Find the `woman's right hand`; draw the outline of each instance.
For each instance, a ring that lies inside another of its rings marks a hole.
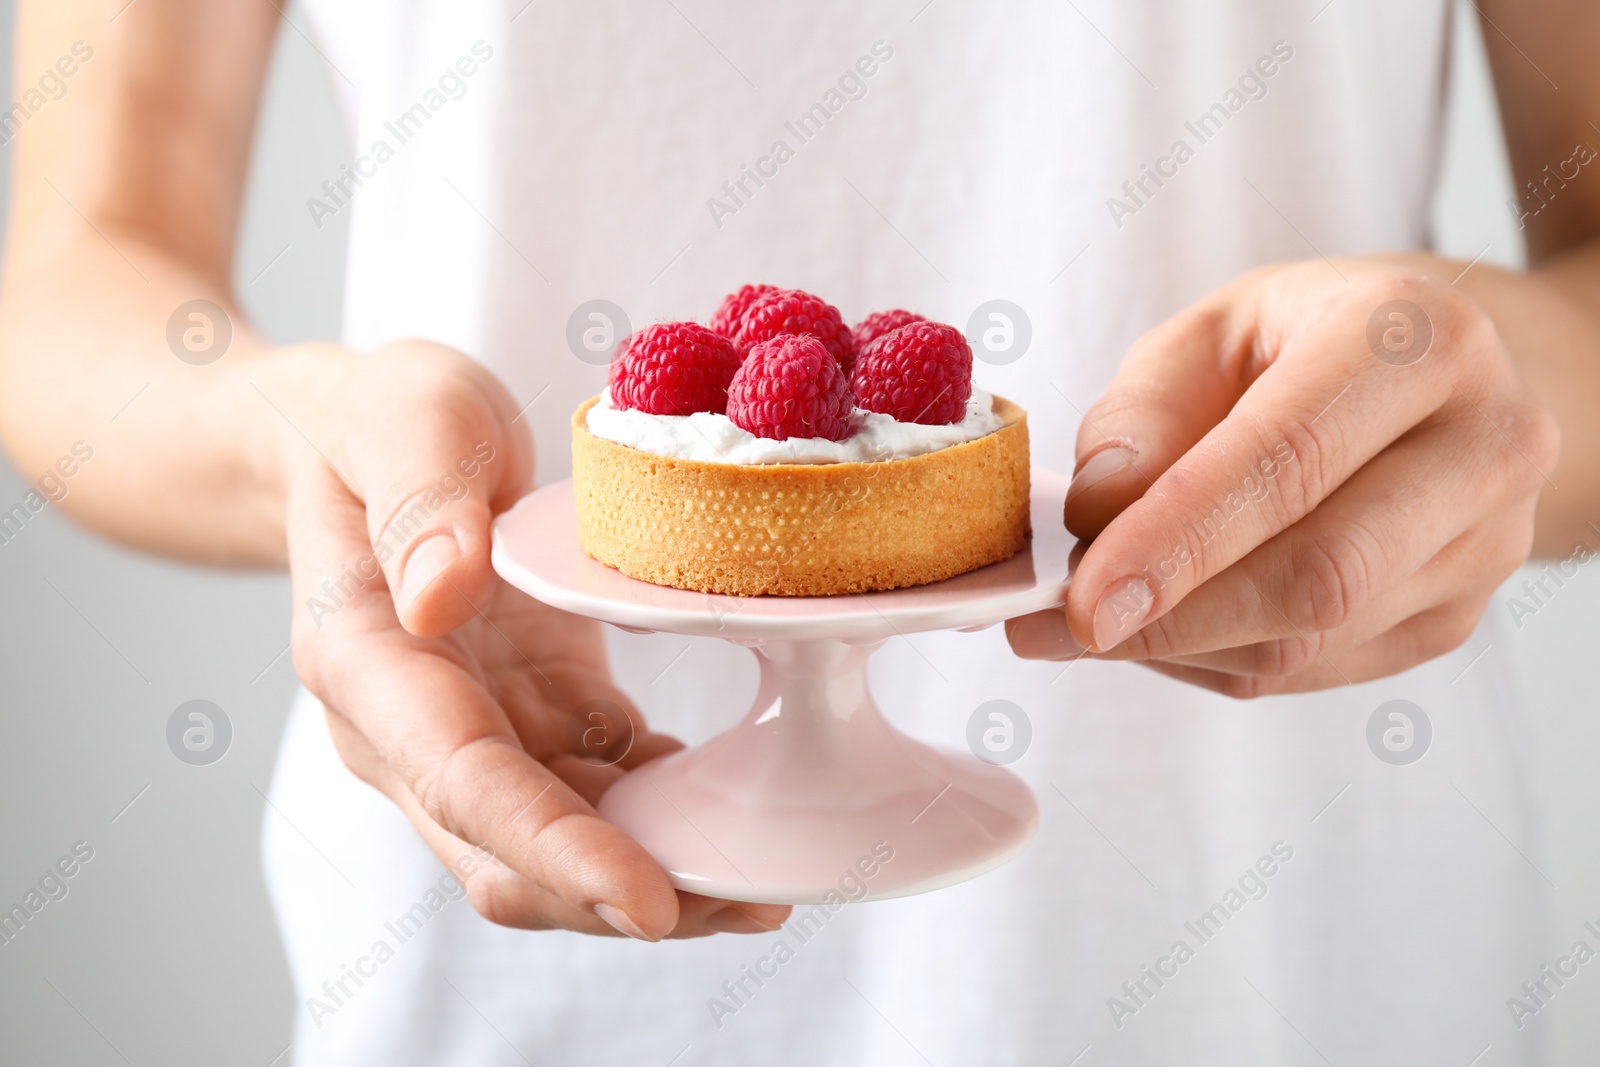
[[[294,597],[293,652],[299,676],[325,706],[334,741],[347,767],[397,803],[440,859],[459,876],[479,914],[502,925],[634,936],[645,940],[773,930],[788,916],[788,907],[731,902],[678,892],[640,845],[594,812],[600,794],[631,767],[681,746],[671,738],[649,732],[637,710],[611,680],[598,624],[546,607],[504,584],[490,567],[490,521],[531,487],[532,441],[512,399],[493,376],[461,353],[431,342],[402,340],[367,356],[318,345],[330,383],[303,412],[285,412],[290,479],[287,533]],[[598,708],[605,728],[594,730]]]

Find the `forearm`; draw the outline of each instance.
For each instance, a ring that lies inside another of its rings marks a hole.
[[[33,482],[56,470],[46,495],[86,525],[115,539],[160,554],[209,563],[236,565],[282,565],[285,558],[284,520],[289,464],[308,447],[291,421],[301,422],[341,360],[336,350],[307,346],[277,349],[264,343],[234,310],[224,284],[130,234],[80,225],[50,247],[9,265],[0,301],[0,438],[23,477]],[[180,359],[168,344],[168,321],[176,307],[200,297],[227,309],[233,336],[223,357],[202,366]]]
[[[1534,554],[1541,557],[1567,556],[1578,542],[1600,548],[1600,536],[1588,523],[1600,524],[1600,420],[1595,413],[1600,410],[1600,242],[1594,242],[1523,273],[1479,263],[1466,270],[1467,263],[1428,256],[1393,257],[1447,282],[1453,280],[1485,309],[1529,385],[1556,418],[1562,431],[1561,455],[1555,469],[1543,470],[1544,486],[1537,509]]]
[[[293,413],[317,396],[314,349],[267,347],[233,308],[229,278],[256,111],[279,11],[259,0],[148,0],[128,7],[22,0],[17,11],[15,70],[51,69],[70,79],[70,94],[33,116],[14,142],[3,280],[0,284],[0,439],[22,476],[83,523],[123,542],[164,554],[223,564],[280,564],[285,559],[283,520],[291,450],[287,426],[265,397]],[[232,335],[225,356],[208,364],[180,359],[168,342],[168,321],[181,305],[200,298],[227,309]],[[12,501],[0,501],[0,525],[10,513]]]

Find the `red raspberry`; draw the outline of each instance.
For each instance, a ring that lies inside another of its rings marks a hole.
[[[957,328],[940,323],[916,322],[901,327],[879,337],[862,351],[850,379],[857,406],[894,417],[897,421],[936,425],[949,424],[963,420],[972,386],[972,352],[966,339]]]
[[[694,322],[656,323],[626,338],[607,372],[613,405],[619,408],[639,410],[658,415],[686,415],[696,412],[724,412],[729,384],[740,363],[739,353],[730,340]]]
[[[800,290],[780,289],[760,295],[747,309],[734,340],[741,350],[747,352],[754,344],[785,334],[808,335],[817,338],[847,373],[856,357],[855,343],[838,310],[818,297]]]
[[[924,316],[905,310],[896,310],[872,313],[852,328],[852,334],[859,353],[880,336],[913,322],[926,321]]]
[[[847,380],[836,359],[817,338],[798,335],[784,335],[755,343],[728,387],[727,415],[736,425],[759,437],[781,441],[793,437],[842,440],[852,434],[852,401]]]
[[[776,291],[778,287],[765,284],[747,284],[725,297],[709,321],[710,329],[731,339],[735,337],[745,314],[753,303],[768,293]]]

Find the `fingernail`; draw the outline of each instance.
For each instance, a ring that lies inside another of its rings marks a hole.
[[[402,604],[408,604],[424,591],[446,567],[461,557],[460,547],[455,537],[447,530],[429,536],[413,548],[404,565],[399,599]]]
[[[1081,465],[1074,475],[1068,490],[1067,499],[1071,499],[1079,493],[1132,466],[1138,455],[1134,449],[1121,446],[1113,446],[1094,453]]]
[[[709,915],[706,922],[711,929],[730,934],[751,934],[776,931],[781,924],[768,924],[762,922],[743,910],[733,907],[725,907]]]
[[[595,905],[593,909],[596,915],[623,934],[635,939],[648,942],[655,942],[660,939],[649,937],[637,923],[623,911],[609,904],[603,902]]]
[[[1098,651],[1107,651],[1139,629],[1149,615],[1153,605],[1154,595],[1148,583],[1140,577],[1130,577],[1110,588],[1102,597],[1096,609],[1094,619],[1094,640]]]
[[[1085,650],[1072,636],[1063,612],[1056,610],[1033,613],[1014,620],[1009,633],[1010,643],[1015,654],[1024,659],[1060,659],[1078,655]]]

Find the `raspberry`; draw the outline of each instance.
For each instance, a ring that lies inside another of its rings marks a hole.
[[[752,304],[767,293],[777,291],[777,287],[765,284],[747,284],[725,297],[709,321],[710,329],[731,339],[735,337],[744,316]]]
[[[851,416],[853,404],[846,378],[836,359],[818,339],[809,336],[783,335],[755,343],[728,387],[727,415],[736,425],[759,437],[781,441],[793,437],[843,440],[853,432]]]
[[[754,344],[785,334],[808,335],[817,338],[836,359],[844,371],[848,372],[856,356],[855,343],[838,310],[818,297],[800,290],[780,289],[760,295],[746,310],[734,340],[742,351],[748,352]]]
[[[696,412],[724,412],[729,384],[740,363],[739,353],[730,340],[694,322],[656,323],[626,338],[607,371],[613,404],[618,408],[639,410],[658,415],[686,415]]]
[[[925,320],[924,316],[904,310],[897,309],[871,314],[852,328],[852,334],[859,353],[879,337],[904,325]]]
[[[971,392],[972,352],[963,334],[953,326],[925,321],[908,324],[879,337],[862,351],[850,379],[857,406],[891,416],[898,421],[935,425],[950,424],[963,419]]]

